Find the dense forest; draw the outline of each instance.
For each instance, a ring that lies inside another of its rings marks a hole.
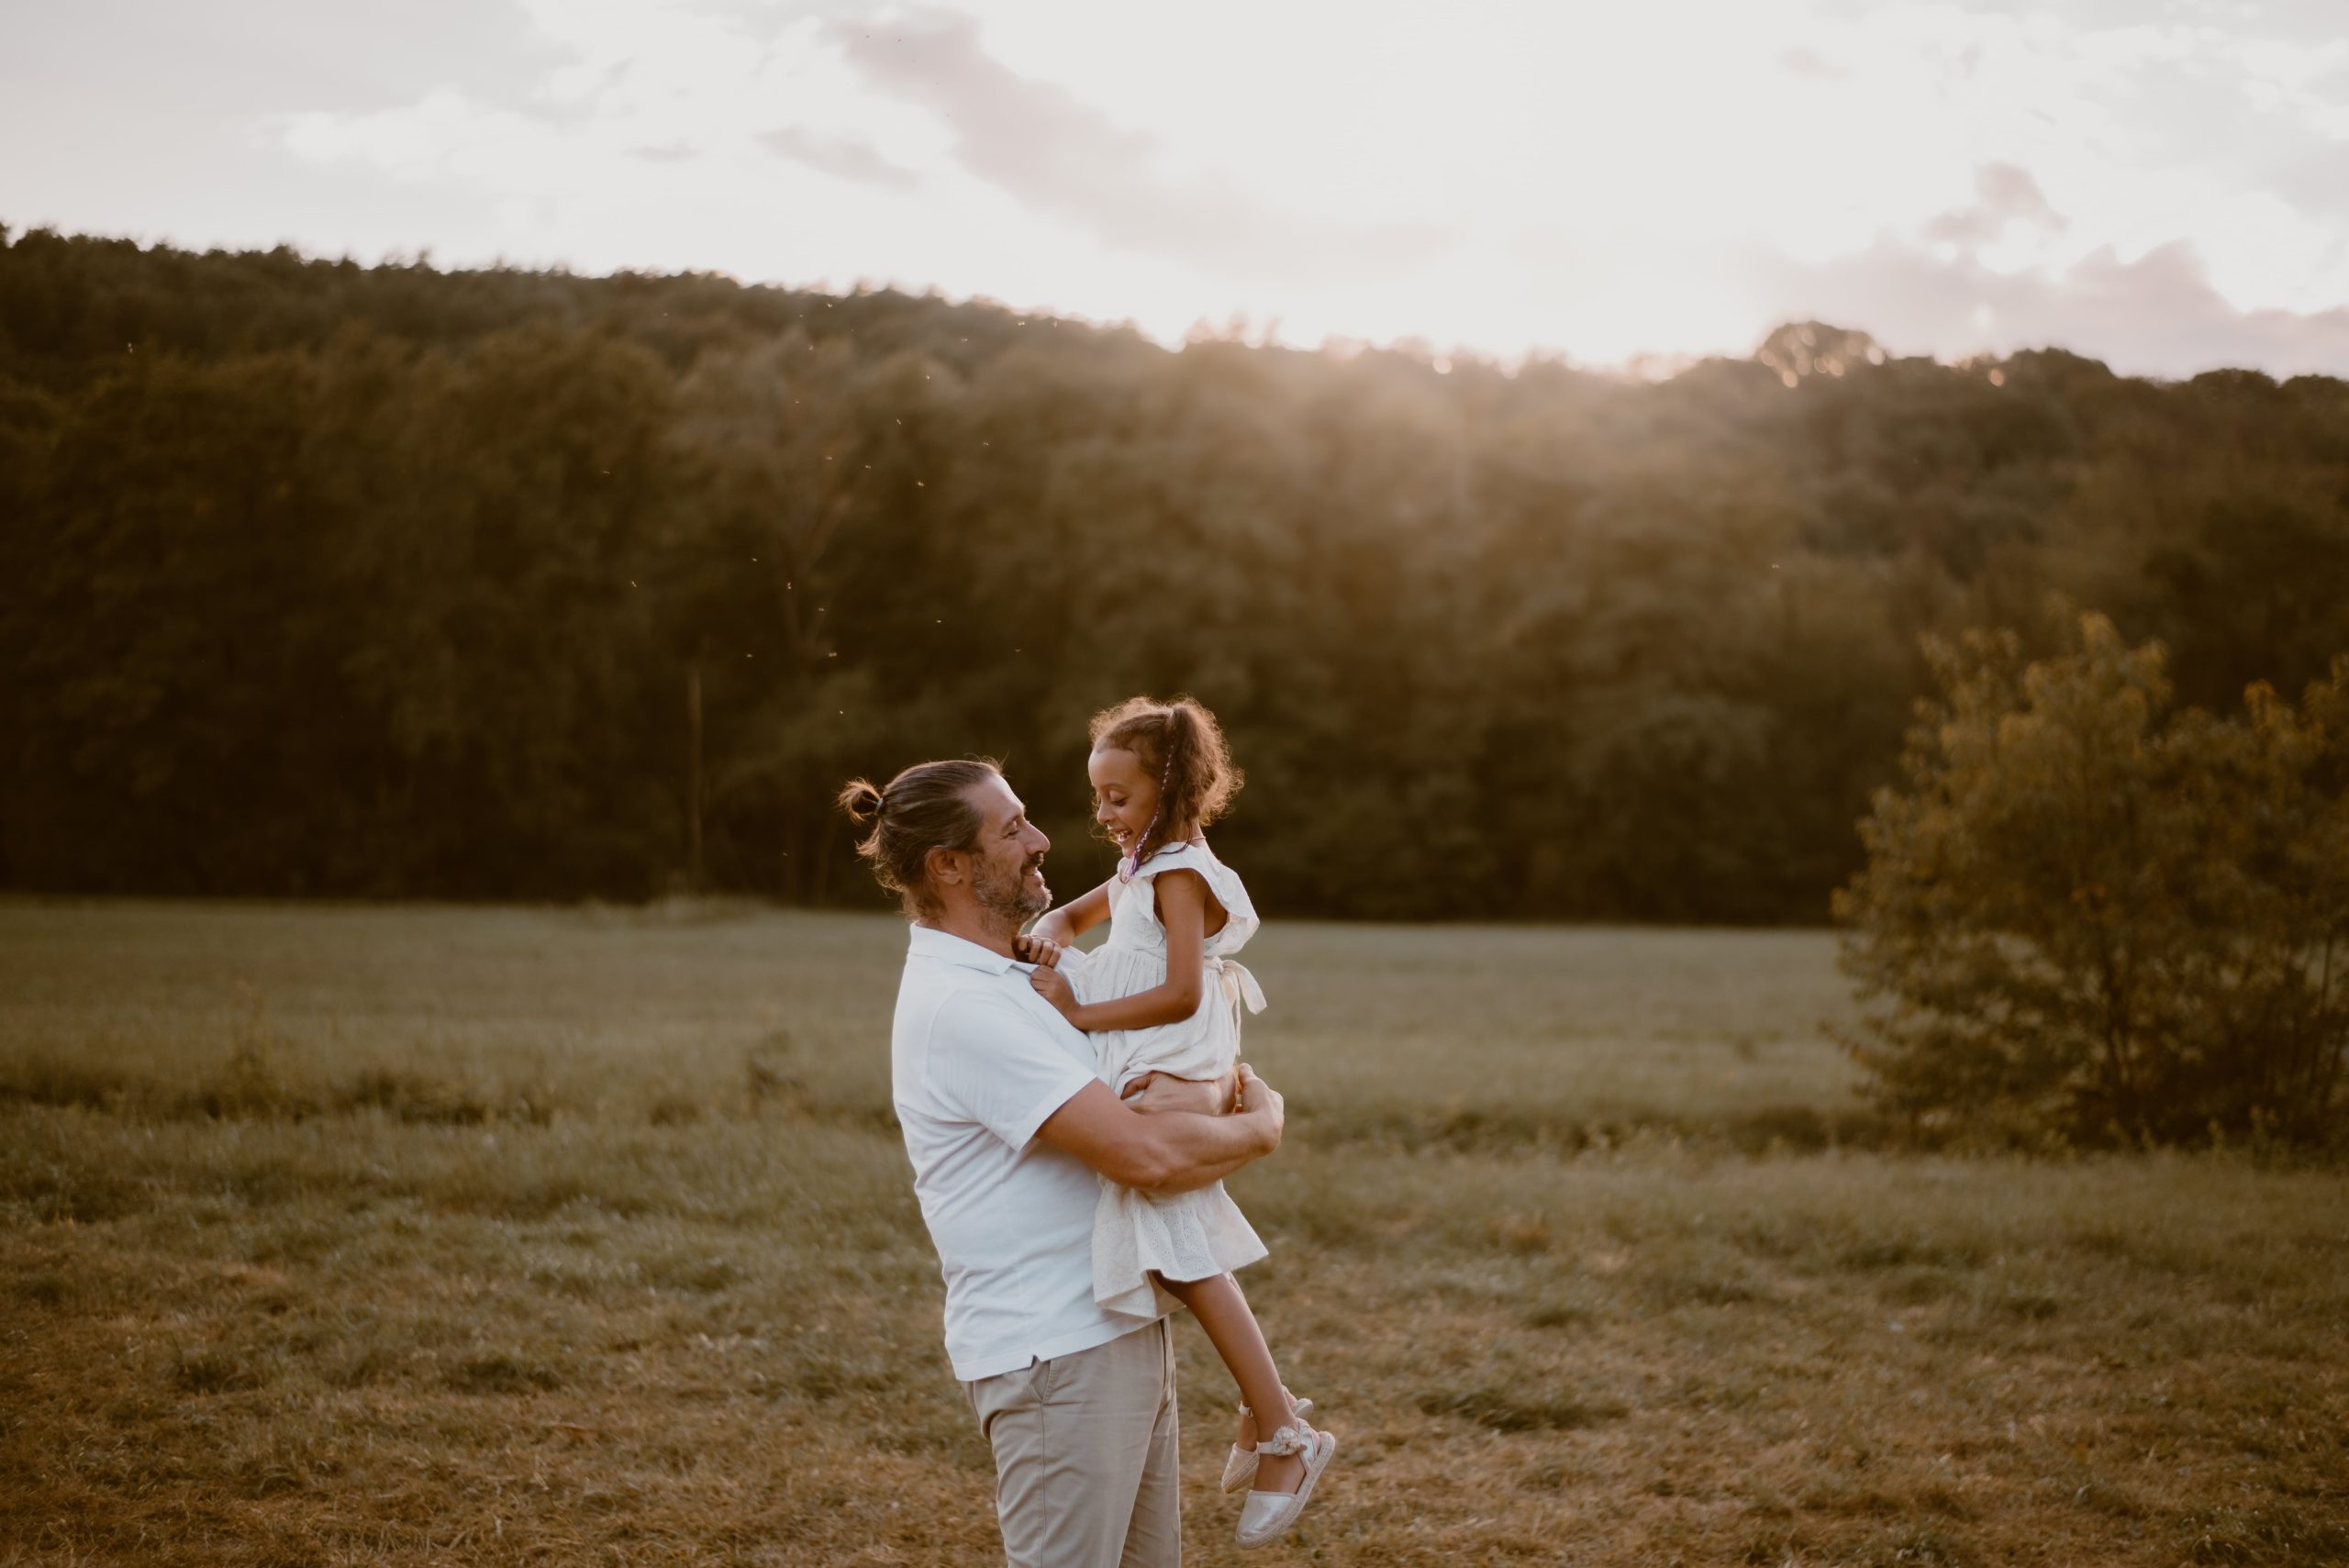
[[[1353,916],[1815,921],[1862,856],[1854,824],[1894,768],[1926,671],[1920,633],[2046,625],[2054,594],[2168,645],[2181,700],[2230,708],[2254,679],[2294,693],[2349,645],[2349,383],[2226,371],[2160,384],[2057,350],[1956,365],[1887,355],[1858,331],[1790,324],[1747,359],[1706,361],[1660,382],[1390,350],[1300,351],[1208,338],[1169,351],[1131,332],[884,290],[833,296],[699,275],[592,277],[224,254],[0,229],[0,886],[44,891],[458,897],[647,896],[685,886],[872,903],[829,799],[841,778],[939,754],[994,754],[1056,838],[1055,884],[1068,893],[1108,861],[1084,840],[1084,719],[1126,694],[1193,692],[1223,717],[1249,781],[1218,841],[1273,911]]]

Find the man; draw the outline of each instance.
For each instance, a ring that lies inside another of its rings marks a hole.
[[[1051,906],[1041,866],[1049,843],[991,762],[918,763],[879,789],[859,779],[841,792],[841,805],[871,831],[859,847],[883,885],[898,893],[913,923],[893,1030],[893,1098],[945,1282],[946,1349],[996,1458],[998,1518],[1012,1568],[1171,1568],[1180,1561],[1176,1412],[1171,1334],[1163,1315],[1146,1323],[1102,1309],[1094,1300],[1090,1240],[1100,1176],[1143,1190],[1181,1191],[1208,1184],[1278,1147],[1283,1101],[1243,1064],[1230,1086],[1157,1080],[1124,1102],[1096,1074],[1092,1044],[1032,989],[1014,945],[1026,923]]]

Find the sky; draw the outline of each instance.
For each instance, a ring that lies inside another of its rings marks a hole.
[[[1303,347],[1365,342],[1653,370],[1707,353],[1747,354],[1776,323],[1812,317],[1873,333],[1891,352],[1957,357],[2058,345],[2134,373],[2180,377],[2221,365],[2349,376],[2349,0],[1186,0],[1179,6],[1052,0],[891,6],[729,0],[80,0],[0,5],[0,222],[206,248],[290,245],[317,255],[723,273],[801,286],[891,285],[1136,327],[1170,344],[1201,329]]]

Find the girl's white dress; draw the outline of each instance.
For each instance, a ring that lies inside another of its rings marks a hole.
[[[1171,870],[1199,873],[1227,915],[1226,924],[1204,942],[1203,999],[1193,1016],[1175,1024],[1093,1034],[1101,1071],[1119,1091],[1152,1070],[1189,1079],[1213,1079],[1232,1069],[1238,1059],[1241,1011],[1262,1011],[1265,1001],[1252,976],[1231,958],[1261,924],[1239,876],[1200,842],[1175,842],[1158,850],[1130,882],[1110,882],[1110,937],[1070,977],[1080,1004],[1126,997],[1163,984],[1167,973],[1167,936],[1155,910],[1154,878]],[[1161,1310],[1148,1273],[1184,1281],[1214,1277],[1265,1257],[1268,1251],[1219,1183],[1189,1192],[1155,1197],[1104,1179],[1092,1239],[1096,1300],[1111,1310],[1150,1318]]]

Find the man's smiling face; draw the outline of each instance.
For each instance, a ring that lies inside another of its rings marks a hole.
[[[969,797],[981,815],[982,826],[972,862],[972,886],[976,901],[991,921],[1014,933],[1051,906],[1051,895],[1041,868],[1051,840],[1029,821],[1022,804],[1001,777],[992,777],[973,787]]]

